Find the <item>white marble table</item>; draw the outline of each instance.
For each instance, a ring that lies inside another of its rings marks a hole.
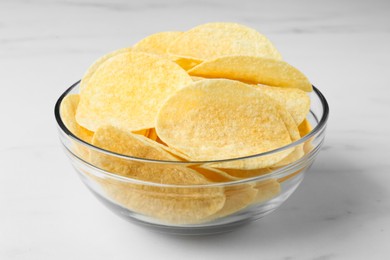
[[[318,260],[341,259],[390,259],[390,116],[390,88],[389,84],[390,64],[390,1],[254,1],[178,1],[134,1],[72,0],[54,1],[0,0],[0,251],[0,259],[281,259],[314,259]],[[306,73],[313,83],[323,91],[330,103],[331,111],[326,144],[311,171],[299,189],[278,211],[267,217],[232,233],[210,237],[176,237],[152,232],[124,221],[105,209],[86,189],[73,171],[59,144],[53,113],[55,99],[71,84],[80,78],[89,64],[101,55],[115,49],[131,45],[143,37],[154,32],[168,30],[184,30],[208,21],[231,21],[243,23],[255,28],[270,37],[288,61]]]

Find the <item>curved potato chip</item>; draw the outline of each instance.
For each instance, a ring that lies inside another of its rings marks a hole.
[[[311,132],[312,128],[311,124],[310,123],[307,119],[304,119],[302,123],[298,126],[299,132],[301,137],[303,137]]]
[[[76,136],[82,140],[91,143],[92,138],[94,133],[86,129],[78,124],[75,118],[76,111],[79,103],[80,98],[78,94],[71,94],[64,97],[64,98],[61,103],[60,112],[61,118],[63,121],[66,127]]]
[[[305,168],[299,170],[293,173],[283,177],[277,179],[278,182],[280,183],[285,182],[285,181],[290,179],[296,176],[301,172],[304,170],[306,170],[306,166]]]
[[[210,219],[220,218],[237,212],[245,208],[252,203],[259,191],[251,186],[253,185],[243,184],[228,186],[225,188],[225,192],[226,200],[224,205],[222,209],[210,217]]]
[[[220,170],[225,172],[231,176],[233,176],[237,178],[249,178],[258,176],[270,173],[273,171],[269,168],[265,168],[251,169],[235,169],[223,168],[225,169],[220,169]]]
[[[298,128],[293,118],[289,112],[282,105],[278,104],[279,112],[280,115],[283,120],[288,131],[290,135],[292,142],[294,142],[300,139],[300,136]],[[288,149],[292,152],[287,156],[280,161],[273,165],[273,167],[281,167],[289,164],[301,158],[304,154],[303,148],[303,144],[299,144],[301,145],[298,145],[294,148]]]
[[[310,120],[305,119],[298,127],[300,132],[301,137],[303,137],[310,133],[312,131],[312,127],[309,121]],[[311,138],[305,142],[303,148],[303,149],[305,153],[306,154],[313,150],[314,148],[313,144],[312,143],[313,138]]]
[[[280,193],[281,189],[280,184],[277,179],[267,179],[269,180],[260,181],[255,184],[254,189],[255,187],[258,191],[253,203],[261,203],[271,199],[275,197]]]
[[[157,218],[164,222],[177,223],[196,223],[220,210],[223,206],[225,201],[225,196],[221,187],[163,187],[111,180],[99,180],[100,183],[113,201],[139,213]],[[131,178],[162,184],[191,185],[207,184],[211,182],[194,170],[186,167],[173,164],[163,164],[147,162],[142,162],[115,157],[95,151],[91,151],[91,161],[94,165],[107,171]],[[97,129],[92,141],[95,146],[120,154],[142,158],[147,158],[159,160],[169,160],[173,161],[177,159],[157,145],[151,145],[144,137],[122,131],[114,127],[108,126]]]
[[[101,57],[90,66],[87,71],[84,75],[80,83],[80,89],[84,88],[88,83],[88,82],[95,72],[99,67],[102,64],[107,60],[110,58],[122,53],[130,52],[132,50],[129,46],[128,48],[123,48],[109,53]]]
[[[291,143],[291,139],[283,121],[280,117],[275,102],[256,88],[240,82],[224,79],[210,79],[195,82],[178,91],[167,99],[158,114],[156,128],[159,137],[170,146],[186,154],[193,160],[213,160],[235,158],[256,154],[275,149]],[[287,155],[280,158],[263,157],[257,162],[256,168],[275,163]],[[244,160],[231,162],[232,164],[241,164]],[[219,166],[212,164],[216,168],[233,168]]]
[[[197,81],[203,80],[206,78],[194,76],[191,76],[191,77],[194,82]]]
[[[288,88],[274,87],[263,85],[258,85],[259,89],[286,108],[293,118],[296,124],[299,125],[303,122],[307,115],[310,109],[310,97],[303,91],[299,89],[295,88]]]
[[[140,41],[133,46],[133,50],[136,51],[146,52],[155,54],[168,57],[167,54],[167,50],[170,44],[184,32],[171,31],[167,31],[169,32],[161,32],[150,35]]]
[[[239,180],[239,178],[232,176],[221,170],[216,169],[214,168],[203,166],[189,166],[189,168],[191,168],[195,170],[204,176],[204,177],[213,182],[228,182],[232,181]]]
[[[79,94],[69,94],[62,100],[60,108],[60,116],[66,127],[71,132],[80,139],[86,142],[91,143],[94,133],[86,129],[78,124],[75,118],[76,111],[79,103]],[[81,158],[87,162],[89,158],[89,149],[80,144],[76,142],[72,143],[73,152]]]
[[[154,133],[151,134],[152,137],[156,136],[157,140],[154,140],[149,137],[148,138],[142,137],[141,137],[143,141],[144,142],[148,143],[148,145],[161,149],[168,153],[175,158],[174,161],[188,161],[190,160],[188,156],[177,150],[173,148],[168,146],[163,142],[159,138],[156,133],[154,128],[153,128],[149,130]]]
[[[166,187],[166,188],[146,186],[118,181],[111,179],[99,179],[98,182],[113,202],[137,213],[151,217],[163,223],[176,224],[196,224],[206,221],[212,215],[223,207],[225,203],[225,194],[216,191],[216,188],[199,188],[195,189],[187,188],[176,188]]]
[[[180,66],[187,71],[191,69],[201,63],[203,61],[199,60],[191,59],[187,58],[175,57],[171,55],[170,54],[170,58],[176,63]]]
[[[130,52],[117,55],[109,59],[101,65],[88,82],[88,85],[81,89],[80,100],[76,115],[76,119],[79,124],[88,129],[93,131],[102,126],[107,125],[112,125],[130,131],[134,131],[154,127],[157,113],[166,98],[179,89],[192,82],[191,78],[183,69],[173,62],[155,55],[139,52]]]
[[[149,128],[148,134],[145,136],[154,141],[157,141],[158,137],[157,132],[156,134],[155,128],[151,128],[150,130]]]
[[[221,56],[230,55],[243,55],[262,56],[275,59],[281,59],[281,55],[270,41],[264,36],[255,30],[251,28],[235,23],[209,23],[197,26],[185,32],[172,43],[168,50],[168,53],[180,57],[201,60],[213,59]]]
[[[207,60],[191,69],[187,72],[192,76],[196,76],[212,78],[224,78],[238,80],[258,84],[263,84],[271,86],[297,88],[307,92],[312,91],[312,85],[305,75],[297,69],[286,62],[279,60],[253,56],[237,56],[227,56],[221,57],[211,60]]]

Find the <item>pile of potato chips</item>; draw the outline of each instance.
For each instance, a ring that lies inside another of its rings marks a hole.
[[[235,23],[207,23],[183,32],[162,32],[149,36],[130,47],[111,52],[97,60],[87,71],[80,84],[80,93],[66,96],[61,103],[61,116],[67,128],[77,137],[102,149],[126,156],[171,162],[150,162],[106,154],[75,143],[73,152],[86,161],[103,170],[137,180],[142,182],[125,182],[94,177],[111,200],[135,212],[166,223],[183,224],[196,224],[228,216],[252,205],[267,201],[280,193],[280,183],[289,179],[268,179],[249,184],[217,185],[212,184],[230,182],[266,174],[279,167],[287,165],[299,159],[311,150],[302,144],[282,151],[261,156],[252,156],[288,145],[310,132],[311,128],[306,118],[310,108],[310,98],[307,92],[313,91],[311,83],[299,70],[282,60],[280,53],[266,37],[255,30]],[[236,160],[225,159],[248,157]],[[187,164],[174,162],[192,162]]]

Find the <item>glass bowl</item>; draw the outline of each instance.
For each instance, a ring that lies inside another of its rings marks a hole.
[[[71,163],[83,182],[95,196],[108,208],[121,217],[132,222],[160,231],[177,234],[210,234],[230,231],[246,223],[262,218],[277,209],[298,187],[320,150],[324,140],[327,120],[329,112],[327,101],[316,87],[311,94],[311,107],[307,118],[313,129],[303,137],[287,146],[265,153],[239,158],[225,160],[194,162],[172,161],[161,161],[134,157],[117,154],[94,146],[78,138],[67,129],[60,115],[60,107],[63,100],[67,95],[79,93],[79,82],[76,82],[60,96],[55,107],[55,116],[58,124],[59,136],[65,152],[70,159]],[[217,181],[207,184],[185,185],[176,185],[144,181],[127,177],[119,172],[109,171],[102,164],[96,165],[94,158],[98,158],[111,162],[117,162],[118,169],[131,166],[134,171],[147,169],[151,173],[166,173],[173,174],[178,171],[187,170],[196,170],[208,178]],[[264,168],[251,167],[260,161],[288,151],[301,149],[305,153],[300,159],[276,166]],[[247,170],[234,169],[238,165],[245,165]],[[232,180],[225,177],[232,176]]]

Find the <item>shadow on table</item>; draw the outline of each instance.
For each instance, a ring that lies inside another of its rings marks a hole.
[[[369,172],[359,165],[358,161],[348,161],[340,154],[329,151],[323,151],[296,192],[275,212],[260,220],[229,233],[211,236],[196,237],[174,236],[164,236],[164,239],[171,239],[183,246],[188,242],[195,243],[199,248],[222,246],[226,249],[233,248],[246,248],[268,246],[283,241],[305,241],[323,234],[332,234],[342,228],[344,234],[355,231],[351,221],[360,214],[369,214],[375,211],[380,202],[378,194],[385,188],[379,182],[375,183]]]

